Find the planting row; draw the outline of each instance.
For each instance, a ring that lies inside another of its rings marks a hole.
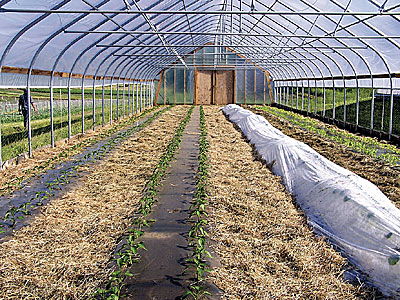
[[[209,173],[209,206],[208,213],[209,231],[212,247],[219,257],[221,266],[213,269],[210,276],[218,287],[223,291],[223,299],[356,299],[373,298],[376,291],[370,290],[359,284],[351,285],[343,278],[347,265],[346,260],[338,253],[322,238],[317,237],[307,225],[304,215],[297,207],[281,183],[281,178],[274,175],[263,163],[252,156],[252,149],[242,136],[217,108],[207,107],[205,111],[210,148],[209,153],[210,168]]]
[[[379,159],[394,165],[400,165],[400,149],[393,145],[380,142],[374,138],[355,135],[339,129],[334,126],[330,126],[311,118],[304,117],[295,113],[274,107],[268,106],[259,107],[257,109],[265,111],[273,115],[281,118],[309,132],[344,145],[350,149],[364,154],[374,158]]]
[[[353,151],[343,144],[331,140],[331,139],[306,131],[302,127],[292,124],[284,118],[278,117],[264,110],[256,109],[254,112],[263,116],[276,128],[283,132],[284,134],[302,142],[306,144],[331,161],[374,183],[399,209],[400,207],[400,169],[382,161],[377,160],[359,152]],[[328,127],[340,131],[342,131],[332,126]]]
[[[147,217],[151,213],[153,204],[156,202],[157,188],[161,185],[161,180],[165,177],[166,171],[172,159],[180,144],[182,135],[186,125],[189,121],[194,107],[192,106],[187,113],[185,117],[180,123],[173,138],[169,143],[167,149],[160,159],[150,178],[145,186],[143,195],[139,201],[139,206],[132,219],[131,224],[124,235],[119,238],[124,241],[119,245],[114,258],[116,262],[116,270],[112,272],[105,287],[97,290],[96,295],[98,295],[103,299],[118,299],[122,296],[121,291],[127,278],[134,276],[130,271],[133,264],[139,262],[140,259],[139,250],[142,249],[146,250],[144,243],[138,239],[144,234],[143,227],[149,227],[151,223],[156,221]]]
[[[64,161],[70,157],[80,152],[84,149],[92,146],[100,140],[107,138],[123,128],[130,126],[149,113],[154,111],[156,108],[154,107],[145,111],[141,114],[132,118],[127,119],[123,119],[112,126],[101,127],[95,131],[89,132],[84,135],[80,135],[69,140],[68,144],[60,145],[54,148],[46,148],[34,152],[34,157],[31,159],[19,162],[17,167],[10,167],[3,171],[0,180],[0,196],[10,193],[16,189],[22,188],[22,182],[33,176],[36,176]]]
[[[31,223],[15,232],[13,238],[0,244],[0,298],[22,298],[28,295],[33,298],[55,298],[88,299],[105,282],[115,269],[114,254],[120,237],[124,235],[131,226],[132,217],[138,210],[145,186],[175,133],[177,128],[187,111],[188,107],[173,107],[142,130],[122,143],[113,151],[98,163],[90,166],[86,165],[81,166],[80,181],[65,194],[52,200],[48,205],[42,207],[42,214],[37,215]]]
[[[120,132],[108,140],[100,147],[90,151],[86,152],[83,156],[72,161],[72,166],[67,169],[60,172],[61,174],[51,181],[46,184],[46,189],[36,192],[33,198],[25,201],[17,206],[13,206],[7,210],[2,218],[2,222],[0,222],[0,233],[6,233],[6,227],[14,228],[17,220],[23,220],[26,216],[31,214],[32,210],[44,204],[54,195],[55,191],[60,189],[62,185],[69,183],[69,179],[77,173],[81,166],[102,158],[119,144],[122,140],[127,138],[134,132],[136,132],[146,126],[151,122],[159,115],[170,107],[166,108],[158,111],[141,123],[131,127],[126,130]],[[116,128],[109,130],[114,132]]]

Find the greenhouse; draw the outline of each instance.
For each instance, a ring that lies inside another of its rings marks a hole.
[[[0,0],[0,299],[364,299],[400,299],[400,4],[398,0],[155,0]]]

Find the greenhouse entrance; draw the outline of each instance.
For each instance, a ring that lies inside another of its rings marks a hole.
[[[234,83],[235,79],[235,70],[196,70],[194,76],[194,104],[199,105],[209,105],[213,104],[218,105],[223,105],[230,104],[234,103],[235,85]]]

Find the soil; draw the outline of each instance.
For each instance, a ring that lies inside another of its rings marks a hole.
[[[103,286],[114,269],[108,268],[120,236],[124,234],[131,217],[135,212],[145,184],[173,136],[179,123],[187,113],[188,107],[173,107],[145,128],[121,144],[96,165],[81,167],[87,175],[82,176],[78,185],[63,196],[55,199],[42,208],[41,213],[34,217],[30,224],[16,231],[11,239],[0,244],[0,299],[90,299],[96,289]]]
[[[209,216],[211,246],[220,258],[221,267],[214,267],[210,277],[223,293],[222,299],[372,299],[376,296],[376,292],[359,283],[354,285],[345,281],[344,275],[348,262],[321,237],[317,237],[307,223],[305,215],[299,210],[281,182],[281,178],[275,175],[252,155],[252,148],[217,107],[205,107],[206,121],[210,146],[209,154],[210,170],[209,193],[210,197]]]
[[[247,107],[255,113],[264,117],[276,128],[283,132],[284,134],[293,138],[306,144],[325,157],[335,163],[372,182],[400,209],[400,169],[383,162],[375,160],[363,154],[354,151],[340,144],[306,131],[295,125],[291,124],[287,121],[259,109]],[[326,125],[321,122],[321,127]]]
[[[179,299],[184,293],[186,288],[190,283],[190,273],[184,274],[185,261],[189,258],[188,239],[188,233],[191,227],[189,220],[189,209],[196,187],[195,179],[198,166],[197,158],[199,153],[198,144],[200,131],[199,124],[199,108],[196,107],[189,122],[184,131],[179,151],[167,172],[166,177],[157,195],[157,202],[148,218],[156,220],[141,238],[148,250],[141,252],[140,262],[135,264],[131,272],[135,275],[125,283],[125,290],[126,299],[140,299],[144,300],[161,299]]]

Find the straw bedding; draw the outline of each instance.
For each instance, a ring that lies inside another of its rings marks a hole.
[[[209,214],[211,246],[219,258],[221,266],[213,269],[211,279],[223,292],[222,299],[355,299],[372,297],[374,293],[361,286],[355,286],[345,282],[342,275],[347,262],[322,238],[315,236],[306,223],[306,218],[295,205],[290,195],[286,193],[279,177],[273,175],[267,167],[253,158],[251,146],[243,139],[241,135],[216,107],[206,107],[205,112],[210,145],[209,155],[210,165],[210,204]]]
[[[62,197],[51,201],[29,225],[16,232],[11,239],[0,244],[0,299],[89,299],[91,294],[104,283],[111,271],[107,266],[117,242],[129,222],[147,179],[151,174],[159,159],[173,136],[177,126],[189,107],[174,107],[144,129],[124,142],[99,163],[86,168],[88,175],[82,175],[81,183]]]
[[[308,145],[319,153],[335,163],[374,183],[399,209],[400,207],[400,168],[395,168],[386,163],[375,160],[365,155],[353,151],[338,143],[305,131],[296,126],[291,124],[287,121],[257,109],[251,109],[256,113],[263,116],[276,128],[280,130],[285,134],[302,142]],[[331,126],[319,121],[319,126]]]
[[[31,177],[24,172],[29,169],[33,170],[34,167],[42,165],[50,159],[56,157],[65,150],[69,150],[74,146],[82,142],[86,144],[91,144],[105,132],[115,126],[121,126],[123,127],[128,118],[124,117],[117,121],[112,125],[108,124],[97,127],[95,131],[91,130],[87,130],[84,135],[80,134],[74,136],[69,139],[57,141],[54,148],[48,147],[43,147],[39,149],[33,150],[33,158],[21,160],[17,165],[11,165],[7,168],[1,171],[0,182],[0,195],[7,191],[10,192],[16,189],[16,186],[7,187],[7,183],[11,180],[10,179],[24,176],[24,179]],[[71,151],[66,151],[66,157],[60,157],[55,163],[51,163],[46,167],[41,170],[44,171],[51,167],[51,166],[68,160],[72,156],[82,151],[82,148],[77,148]]]

